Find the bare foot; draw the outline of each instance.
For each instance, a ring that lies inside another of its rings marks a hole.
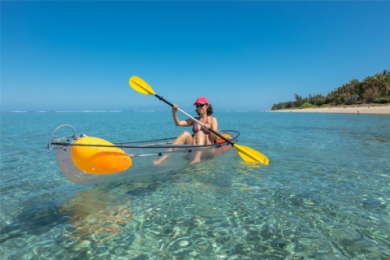
[[[153,161],[153,165],[158,165],[162,163],[164,161],[161,161],[160,159],[158,160]]]
[[[166,156],[164,156],[157,160],[153,161],[153,165],[158,165],[164,162],[166,161],[164,160],[166,160],[168,156],[164,155]]]
[[[189,164],[192,165],[200,162],[200,158],[195,157],[194,160]]]

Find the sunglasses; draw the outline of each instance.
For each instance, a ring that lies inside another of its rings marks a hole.
[[[197,108],[202,107],[203,107],[207,104],[198,104],[200,105],[197,104],[196,106]]]

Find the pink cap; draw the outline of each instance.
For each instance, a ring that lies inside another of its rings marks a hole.
[[[209,104],[209,103],[206,97],[199,97],[194,104],[194,105],[199,104]]]

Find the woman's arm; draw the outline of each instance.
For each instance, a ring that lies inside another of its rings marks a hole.
[[[213,131],[218,132],[218,123],[216,118],[214,117],[212,117],[211,120],[211,127],[209,124],[205,124],[203,128],[207,129],[206,130],[211,128]],[[209,132],[210,137],[215,140],[219,138],[220,137],[211,132]]]
[[[172,108],[172,114],[174,122],[176,126],[181,126],[186,127],[191,126],[195,123],[190,119],[186,120],[179,120],[179,119],[177,115],[177,111],[179,107],[178,106],[174,104]]]

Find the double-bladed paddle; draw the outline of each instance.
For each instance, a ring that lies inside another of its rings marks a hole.
[[[220,134],[211,129],[207,129],[224,140],[230,144],[235,147],[238,153],[245,162],[264,163],[262,164],[269,165],[269,159],[265,156],[259,152],[251,148],[244,146],[236,144],[227,139]],[[170,106],[173,107],[173,105],[162,97],[156,94],[153,90],[145,81],[140,78],[136,76],[132,76],[129,80],[130,86],[135,90],[143,94],[152,95],[156,97]],[[179,108],[178,111],[179,111],[188,117],[192,120],[203,126],[205,125],[196,119]]]

